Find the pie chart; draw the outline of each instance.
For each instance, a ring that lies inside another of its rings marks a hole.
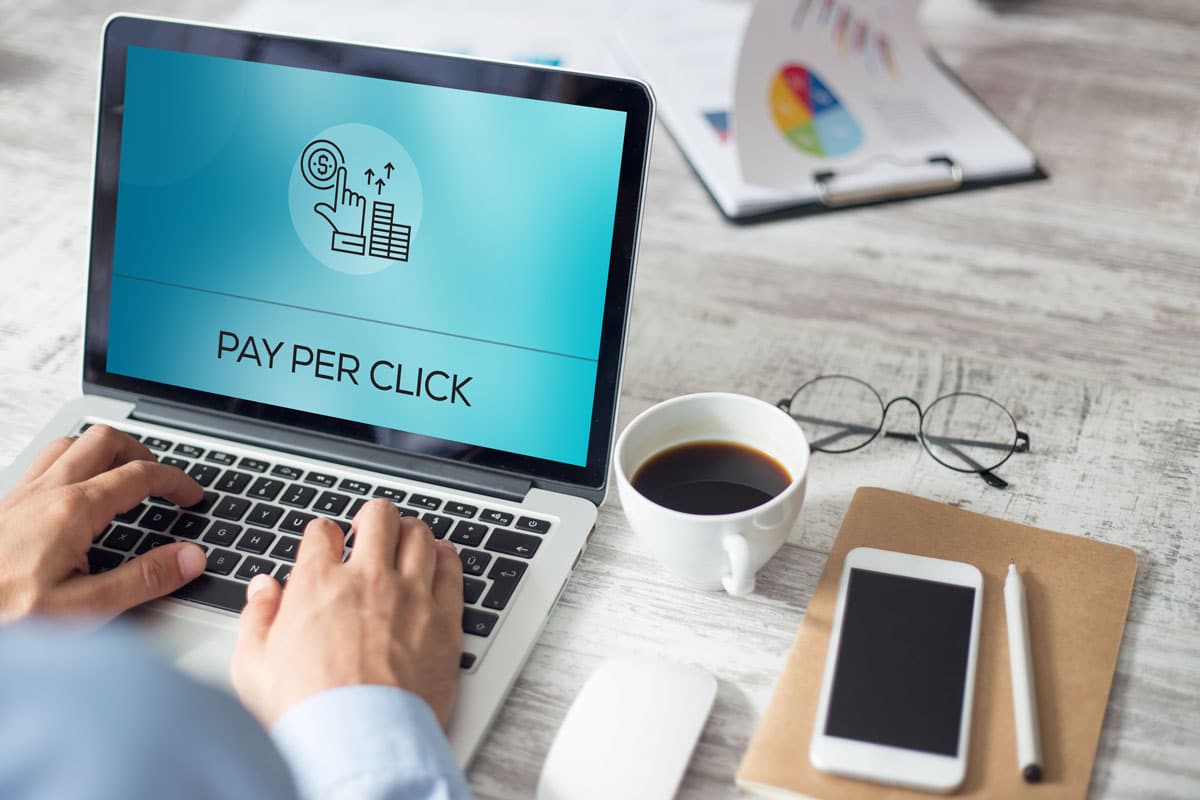
[[[770,106],[777,129],[795,148],[817,157],[836,157],[846,155],[857,149],[863,142],[862,130],[855,118],[845,109],[837,97],[814,71],[801,64],[789,63],[780,69],[772,81],[770,89]]]

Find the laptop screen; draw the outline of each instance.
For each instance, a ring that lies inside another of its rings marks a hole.
[[[106,366],[112,374],[579,467],[588,462],[627,113],[618,110],[132,45],[127,50],[117,179]]]

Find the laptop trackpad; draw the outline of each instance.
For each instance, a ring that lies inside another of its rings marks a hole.
[[[125,616],[142,632],[148,635],[148,640],[183,672],[203,682],[228,690],[230,686],[229,665],[236,642],[236,621],[216,617],[212,622],[199,619],[186,612],[180,613],[155,607],[141,609]]]

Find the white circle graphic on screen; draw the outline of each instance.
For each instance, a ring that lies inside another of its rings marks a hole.
[[[297,156],[290,178],[288,195],[291,218],[299,240],[318,262],[341,273],[364,275],[391,268],[407,268],[412,255],[423,210],[423,195],[420,177],[411,156],[395,138],[373,126],[351,123],[331,127],[312,137]]]

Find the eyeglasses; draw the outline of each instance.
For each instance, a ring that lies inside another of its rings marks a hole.
[[[917,434],[887,431],[885,437],[919,442],[938,463],[955,471],[979,474],[988,485],[1003,489],[1009,484],[994,473],[1015,452],[1029,452],[1029,435],[1018,429],[1012,414],[995,400],[976,393],[960,392],[937,397],[925,410],[912,398],[903,395],[885,402],[875,389],[861,380],[847,375],[822,375],[801,385],[790,398],[780,400],[776,405],[786,412],[801,426],[813,452],[844,453],[860,449],[871,443],[881,432],[887,413],[895,403],[906,402],[916,407],[920,421]]]

